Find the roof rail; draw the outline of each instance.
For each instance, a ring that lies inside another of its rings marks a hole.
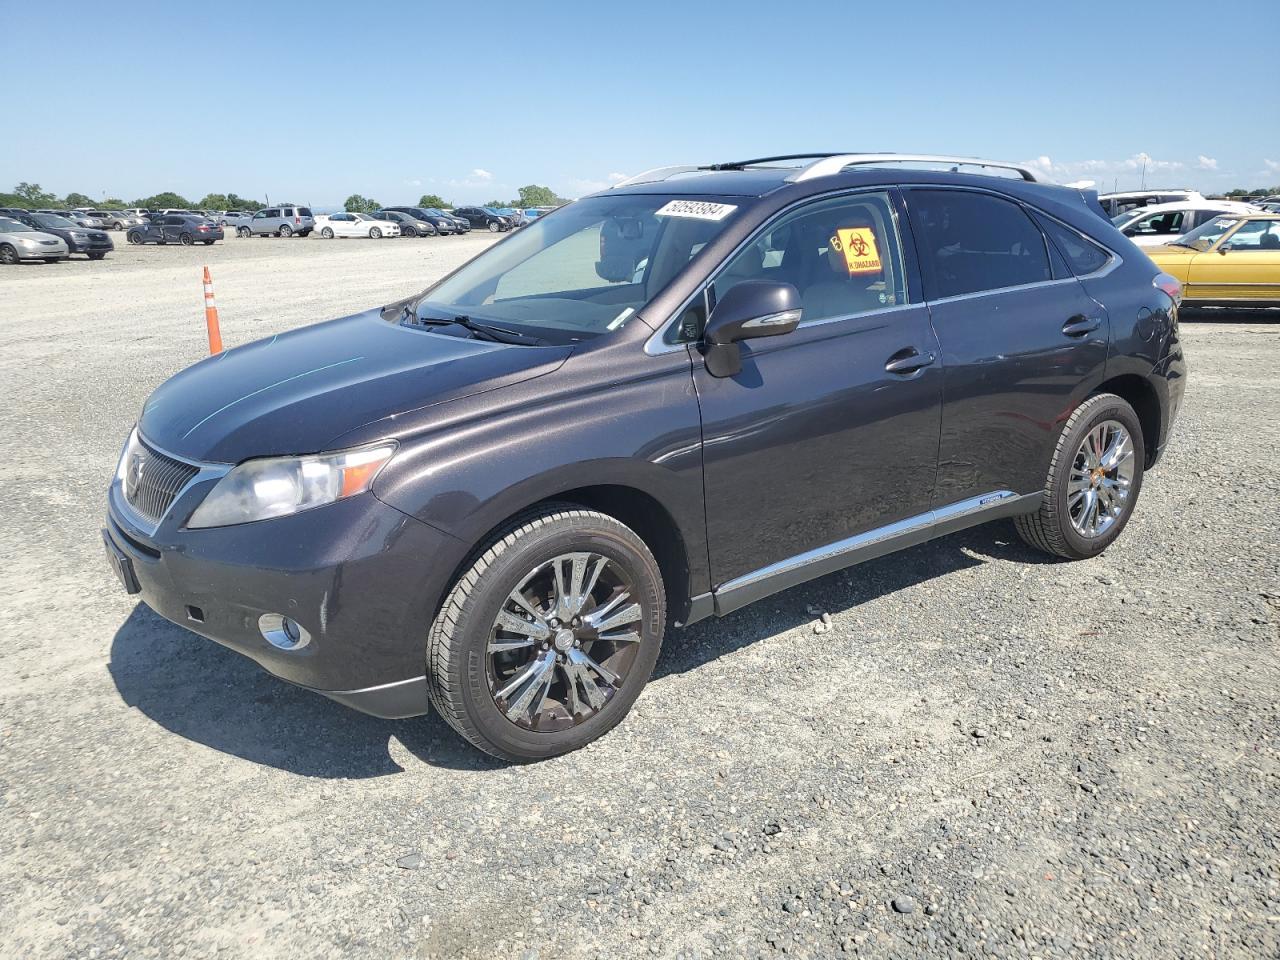
[[[1031,182],[1042,182],[1035,172],[1025,165],[996,161],[941,155],[925,155],[886,153],[873,154],[843,154],[827,156],[810,163],[786,178],[790,182],[800,182],[836,174],[851,166],[911,162],[951,164],[956,167],[965,166],[1011,170],[1019,173],[1023,180]]]

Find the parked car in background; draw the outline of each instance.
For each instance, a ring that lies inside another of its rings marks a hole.
[[[454,207],[453,214],[468,221],[472,228],[489,230],[491,232],[504,232],[511,229],[511,223],[491,208],[468,206],[467,207]]]
[[[436,712],[470,743],[510,762],[543,759],[585,746],[620,723],[650,678],[669,627],[725,614],[819,576],[991,520],[1010,518],[1027,545],[1060,559],[1096,558],[1123,533],[1179,412],[1187,375],[1177,318],[1179,287],[1096,212],[1092,193],[1040,183],[1026,166],[934,157],[823,155],[656,170],[562,208],[471,260],[418,295],[236,349],[183,370],[154,391],[129,435],[107,495],[106,554],[123,587],[164,617],[247,655],[278,676],[384,718]],[[698,724],[708,704],[690,698],[670,723]],[[929,161],[944,169],[902,169],[892,164]],[[314,729],[318,743],[342,739]]]
[[[1163,190],[1146,190],[1101,194],[1098,199],[1105,214],[1110,218],[1134,208],[1158,204],[1191,201],[1201,201],[1205,199],[1198,191],[1186,189],[1165,189]]]
[[[1117,228],[1139,246],[1158,246],[1194,229],[1223,214],[1246,214],[1258,212],[1251,204],[1220,200],[1185,201],[1134,208],[1112,219]]]
[[[209,245],[225,237],[223,228],[215,222],[204,217],[192,214],[170,214],[155,217],[146,224],[130,228],[126,234],[127,241],[134,245],[150,243],[163,244],[175,243],[183,245],[198,243]]]
[[[114,244],[109,234],[103,230],[84,227],[79,223],[57,214],[11,208],[0,208],[0,216],[6,216],[41,231],[58,237],[65,243],[69,254],[83,254],[92,260],[100,260],[114,249]]]
[[[88,214],[102,223],[104,229],[117,230],[123,230],[141,223],[140,218],[130,215],[124,211],[102,210],[89,210]]]
[[[1146,253],[1158,266],[1183,284],[1185,304],[1195,307],[1280,307],[1280,214],[1255,213],[1227,214],[1216,218],[1162,246],[1145,249]]]
[[[433,217],[438,217],[447,220],[453,224],[455,228],[455,234],[462,234],[469,233],[472,228],[470,222],[464,218],[438,208],[420,208],[425,213]]]
[[[295,235],[305,237],[309,235],[315,227],[315,221],[310,208],[289,204],[259,210],[250,219],[248,227],[249,234],[255,236],[267,236],[290,237]]]
[[[48,208],[39,210],[35,212],[49,215],[58,216],[70,221],[78,226],[98,230],[107,229],[104,221],[91,215],[86,211],[76,211],[64,209],[53,209]]]
[[[142,220],[148,211],[143,208],[126,208],[123,212],[138,219]]]
[[[229,210],[224,212],[219,216],[218,221],[222,226],[234,229],[238,232],[240,227],[247,227],[254,213],[250,212],[237,210]]]
[[[375,219],[396,224],[399,228],[401,236],[410,237],[436,236],[439,230],[429,221],[413,214],[397,210],[385,209],[380,209],[371,214]]]
[[[24,222],[0,214],[0,264],[11,265],[26,261],[39,261],[53,263],[69,258],[69,251],[65,241],[53,234],[38,230]]]
[[[403,206],[384,207],[384,212],[393,212],[402,214],[419,221],[423,221],[430,224],[438,235],[448,235],[460,232],[461,228],[457,219],[449,216],[438,210],[426,208]]]
[[[342,212],[316,217],[314,222],[320,236],[325,239],[358,237],[376,239],[399,236],[401,231],[397,223],[386,220],[382,220],[368,214],[351,212]]]

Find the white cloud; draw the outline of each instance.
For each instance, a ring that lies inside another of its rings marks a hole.
[[[1280,161],[1269,159],[1264,159],[1264,164],[1267,172],[1272,173],[1280,173]]]
[[[1154,158],[1143,151],[1122,159],[1086,159],[1067,161],[1054,161],[1044,154],[1022,163],[1034,170],[1060,182],[1092,178],[1098,181],[1100,189],[1112,189],[1107,180],[1140,180],[1144,170],[1149,182],[1153,174],[1172,174],[1189,169],[1190,165],[1185,161]],[[1197,165],[1200,170],[1217,171],[1216,160],[1201,155],[1197,160]]]
[[[472,177],[479,180],[488,181],[493,179],[493,174],[490,172],[481,168],[476,168],[472,170]]]
[[[627,179],[628,175],[623,173],[614,172],[609,174],[607,179],[611,182],[618,182]]]
[[[411,178],[413,179],[407,179],[403,182],[409,186],[418,187],[422,185],[421,179]]]
[[[1203,155],[1197,157],[1198,168],[1204,170],[1217,170],[1218,166],[1218,161],[1214,158]]]

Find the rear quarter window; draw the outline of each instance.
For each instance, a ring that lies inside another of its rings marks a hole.
[[[1086,276],[1102,269],[1111,260],[1111,255],[1096,244],[1088,240],[1076,232],[1048,218],[1036,215],[1038,222],[1056,248],[1065,258],[1075,276]]]

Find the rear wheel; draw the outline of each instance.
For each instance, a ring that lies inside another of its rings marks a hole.
[[[288,238],[292,236],[293,232],[292,228],[287,225],[282,225],[279,230],[279,236],[283,238]]]
[[[510,761],[533,761],[573,751],[602,736],[622,720],[650,677],[659,653],[665,626],[665,595],[660,569],[646,545],[633,531],[610,516],[565,504],[520,515],[494,537],[454,584],[428,634],[427,669],[432,703],[449,724],[481,750]]]
[[[321,237],[325,239],[331,239],[335,236],[332,228],[328,227],[323,227],[320,233]]]
[[[501,228],[497,222],[491,222],[487,225],[490,232],[495,233],[499,232]]]
[[[1085,559],[1098,555],[1117,539],[1132,515],[1142,484],[1144,468],[1144,444],[1141,423],[1129,403],[1114,394],[1100,394],[1085,401],[1074,411],[1061,432],[1052,457],[1040,508],[1036,513],[1015,518],[1015,526],[1022,539],[1030,545],[1054,555],[1070,559]]]

